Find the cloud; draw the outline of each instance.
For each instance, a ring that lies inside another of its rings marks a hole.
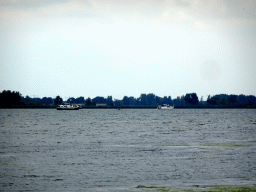
[[[17,27],[25,28],[25,26],[43,22],[44,21],[49,21],[55,19],[65,19],[69,18],[72,19],[90,18],[99,17],[97,12],[92,8],[92,4],[87,0],[43,0],[45,1],[37,0],[8,0],[4,1],[1,1],[0,6],[0,30],[10,30]]]
[[[62,17],[64,8],[67,12],[66,16],[71,18],[76,17],[80,17],[84,18],[89,17],[124,17],[123,19],[127,20],[126,18],[131,19],[135,18],[136,21],[139,17],[143,18],[147,17],[153,19],[158,19],[162,14],[168,15],[175,19],[180,17],[181,13],[202,19],[228,19],[233,18],[252,19],[256,18],[256,0],[212,0],[210,1],[200,0],[139,0],[141,1],[133,0],[64,0],[5,0],[0,3],[0,7],[12,9],[21,9],[34,11],[40,9],[46,10],[44,13],[47,15],[47,8],[51,13],[54,7],[54,16],[61,15]],[[86,9],[91,11],[84,13],[81,12]]]
[[[64,4],[56,4],[49,7],[45,7],[40,10],[40,16],[47,17],[67,19],[68,18],[74,19],[75,18],[89,18],[98,17],[99,14],[95,11],[91,4],[87,1],[81,1],[77,0],[79,1],[70,1]]]
[[[176,11],[178,10],[190,15],[191,17],[195,17],[200,19],[209,20],[217,20],[224,19],[222,20],[237,19],[242,19],[247,20],[256,18],[256,1],[254,0],[249,0],[245,1],[241,0],[212,0],[208,1],[204,0],[171,0],[169,1],[165,0],[167,1],[162,1],[162,6],[163,12],[166,12],[167,10],[171,12]]]
[[[97,16],[92,9],[92,4],[87,0],[43,0],[45,1],[37,0],[5,0],[0,3],[0,22],[6,21],[10,21],[12,23],[13,20],[18,20],[20,21],[28,19],[32,20],[40,18],[45,18],[49,17],[54,18],[54,17],[63,18],[68,18],[66,17],[75,18],[89,18]]]
[[[194,12],[198,14],[203,16],[208,19],[219,19],[219,18],[223,19],[240,18],[253,19],[255,18],[256,8],[256,1],[252,0],[243,1],[237,0],[231,0],[233,1],[227,0],[215,0],[207,1],[199,0],[197,1],[193,1],[191,8]]]
[[[190,6],[192,1],[184,0],[174,0],[174,1],[177,6],[188,7]]]
[[[7,7],[15,8],[16,9],[36,9],[38,8],[50,6],[56,4],[64,4],[70,1],[70,0],[37,0],[3,0],[0,4],[0,6]]]
[[[89,22],[111,22],[131,24],[133,23],[151,25],[160,25],[165,27],[192,26],[199,29],[219,26],[226,29],[228,25],[236,27],[243,26],[250,22],[254,22],[256,15],[256,0],[250,0],[245,1],[241,0],[213,0],[209,1],[201,0],[140,0],[141,1],[133,0],[43,0],[5,0],[0,2],[0,20],[1,28],[8,28],[14,26],[21,26],[29,24],[32,26],[35,23],[40,23],[43,19],[44,21],[59,19],[63,20],[84,19],[82,23]],[[92,21],[89,19],[95,19]]]

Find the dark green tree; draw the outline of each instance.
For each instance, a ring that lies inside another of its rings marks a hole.
[[[187,105],[188,104],[192,104],[193,105],[198,104],[199,101],[196,93],[189,93],[185,95],[184,99]]]
[[[122,102],[123,100],[123,105],[129,105],[129,98],[126,96],[124,96]]]
[[[241,105],[245,105],[246,103],[246,96],[241,94],[241,96],[240,94],[237,98],[237,102],[241,104]]]
[[[136,103],[137,106],[141,105],[141,103],[140,98],[137,98],[135,103]]]
[[[106,99],[103,97],[98,96],[94,98],[93,97],[92,102],[94,102],[98,104],[106,104],[107,103],[107,99]]]
[[[3,107],[10,107],[12,105],[18,105],[22,104],[21,94],[18,92],[13,92],[15,91],[11,92],[10,90],[5,91],[5,90],[1,93],[0,94],[0,106]]]
[[[147,93],[146,100],[146,105],[152,105],[150,106],[155,105],[157,104],[156,101],[155,95],[152,93],[148,94]]]
[[[173,101],[173,105],[178,106],[180,105],[180,97],[178,95],[177,98],[172,100]]]
[[[166,102],[170,105],[174,105],[173,104],[171,96],[168,96],[168,102]]]
[[[114,105],[117,106],[121,106],[122,100],[115,99],[114,101]]]
[[[64,103],[63,102],[62,98],[58,95],[58,97],[57,95],[55,99],[54,100],[54,104],[57,105]]]
[[[247,105],[249,106],[256,105],[256,97],[252,95],[248,95],[250,96],[247,96],[247,102],[248,100]]]
[[[112,96],[108,96],[107,99],[106,104],[109,105],[111,104],[109,103],[113,103],[113,101]]]
[[[75,99],[75,103],[81,103],[79,104],[85,103],[85,101],[84,97],[81,96]]]
[[[233,104],[237,102],[237,95],[229,95],[228,98],[228,102],[231,104]]]
[[[181,100],[180,96],[177,96],[177,98],[176,102],[179,107],[181,104]]]
[[[139,100],[140,98],[140,105],[146,105],[146,104],[147,98],[146,100],[147,96],[146,94],[141,94]]]
[[[224,98],[221,99],[217,102],[221,105],[227,105],[228,103],[228,101]]]
[[[219,102],[219,97],[215,96],[209,98],[208,96],[207,102],[208,104],[213,105],[217,105]]]
[[[199,102],[201,104],[203,104],[203,96],[201,96],[201,98]]]
[[[32,102],[33,102],[33,99],[27,95],[27,96],[23,98],[23,102],[27,103]]]
[[[168,98],[169,97],[165,96],[163,98],[163,103],[166,104],[170,104],[168,102]]]
[[[159,105],[163,104],[162,99],[161,97],[157,96],[156,97],[156,104]]]
[[[42,104],[53,104],[53,99],[50,97],[43,97],[41,101]]]
[[[67,102],[68,103],[73,103],[71,104],[76,103],[76,99],[73,97],[72,97],[68,99]]]
[[[85,102],[85,106],[90,106],[91,105],[91,101],[90,97],[88,97]]]
[[[136,99],[135,98],[131,96],[130,98],[129,96],[129,105],[136,105]]]

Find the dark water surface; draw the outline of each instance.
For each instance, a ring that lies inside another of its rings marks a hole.
[[[185,109],[177,110],[133,109],[118,110],[110,109],[84,109],[76,111],[58,111],[54,109],[0,109],[0,190],[20,190],[73,191],[81,190],[88,191],[120,191],[141,185],[150,186],[166,186],[184,188],[191,187],[195,185],[210,186],[226,184],[231,185],[251,185],[256,183],[256,109]]]

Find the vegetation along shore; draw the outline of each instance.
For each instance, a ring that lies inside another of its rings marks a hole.
[[[208,95],[207,101],[204,101],[202,97],[199,100],[196,93],[188,93],[184,95],[178,97],[174,99],[170,96],[159,97],[152,93],[146,94],[141,94],[139,98],[124,96],[122,100],[115,99],[113,100],[112,96],[102,97],[98,96],[92,99],[90,98],[85,99],[83,96],[76,98],[73,97],[69,98],[65,101],[59,95],[54,98],[49,97],[37,98],[38,97],[32,98],[28,96],[23,97],[20,93],[16,91],[5,90],[0,93],[0,108],[56,108],[57,105],[65,103],[80,104],[82,108],[93,109],[101,108],[104,109],[132,109],[136,108],[141,109],[147,109],[156,108],[157,105],[166,104],[173,106],[177,109],[199,108],[202,109],[211,108],[215,109],[232,108],[256,108],[256,97],[252,95],[236,95],[220,94],[212,96]]]

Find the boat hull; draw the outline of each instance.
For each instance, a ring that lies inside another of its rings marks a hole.
[[[76,105],[65,104],[63,105],[56,106],[58,107],[55,109],[60,110],[78,110],[80,107]]]
[[[58,106],[57,110],[79,110],[79,108],[59,108]]]
[[[163,109],[167,110],[174,109],[174,106],[170,106],[166,104],[162,104],[164,105],[159,105],[158,104],[157,109]]]
[[[159,109],[169,110],[174,109],[174,107],[162,107],[160,108]]]

